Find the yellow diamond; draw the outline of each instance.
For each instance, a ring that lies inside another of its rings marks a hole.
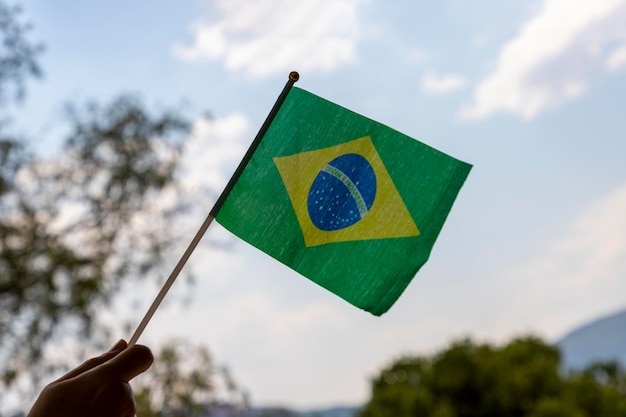
[[[273,158],[285,186],[303,234],[306,247],[316,246],[330,243],[363,240],[397,238],[418,236],[420,233],[374,146],[369,135],[365,137],[327,148],[299,153],[294,155]],[[350,226],[339,230],[324,231],[314,225],[309,215],[307,202],[312,184],[320,172],[335,158],[350,153],[360,155],[366,159],[373,169],[376,177],[376,195],[371,207],[361,220]]]

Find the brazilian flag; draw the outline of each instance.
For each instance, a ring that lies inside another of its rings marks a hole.
[[[244,170],[217,213],[216,220],[234,234],[352,304],[380,316],[391,307],[427,259],[454,201],[472,166],[453,158],[392,129],[298,88],[292,88]]]

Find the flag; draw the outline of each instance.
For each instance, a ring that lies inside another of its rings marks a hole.
[[[298,88],[293,88],[289,92],[250,160],[217,213],[216,220],[232,233],[350,303],[375,315],[381,315],[391,307],[427,259],[454,201],[472,167],[388,127]]]

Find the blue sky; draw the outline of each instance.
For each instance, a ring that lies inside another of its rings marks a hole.
[[[219,361],[227,363],[258,404],[282,404],[304,407],[362,403],[368,397],[368,378],[395,357],[408,352],[429,353],[456,338],[467,336],[498,342],[530,331],[553,341],[581,322],[626,306],[626,118],[626,0],[441,1],[309,0],[125,1],[113,0],[88,2],[24,0],[25,17],[34,23],[33,38],[43,40],[48,48],[42,58],[44,78],[31,84],[18,118],[22,130],[40,137],[39,150],[55,149],[56,135],[40,135],[54,125],[65,100],[108,99],[123,91],[137,92],[155,108],[186,102],[195,127],[186,155],[185,183],[189,190],[223,186],[279,93],[290,70],[300,71],[298,86],[383,123],[475,166],[427,263],[391,311],[378,319],[353,307],[213,226],[205,240],[228,240],[231,251],[216,251],[207,244],[192,259],[190,268],[199,280],[190,305],[169,304],[157,314],[141,341],[155,346],[170,337],[185,336],[208,344]],[[180,221],[190,238],[213,203],[199,200],[196,215]],[[175,286],[170,300],[186,298],[185,284]],[[140,297],[148,305],[157,289]],[[208,111],[215,117],[210,123],[200,117]],[[133,311],[139,321],[143,311]]]

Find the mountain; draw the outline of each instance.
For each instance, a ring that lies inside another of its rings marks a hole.
[[[301,412],[302,417],[355,417],[359,410],[359,407],[336,407],[332,408],[316,410]]]
[[[557,343],[562,352],[565,369],[580,369],[597,361],[618,360],[626,369],[626,309],[619,312],[597,319],[570,332]]]
[[[352,406],[348,406],[344,407],[336,407],[302,411],[297,411],[286,408],[278,407],[267,407],[253,408],[239,415],[246,417],[355,417],[360,409],[360,407]]]

